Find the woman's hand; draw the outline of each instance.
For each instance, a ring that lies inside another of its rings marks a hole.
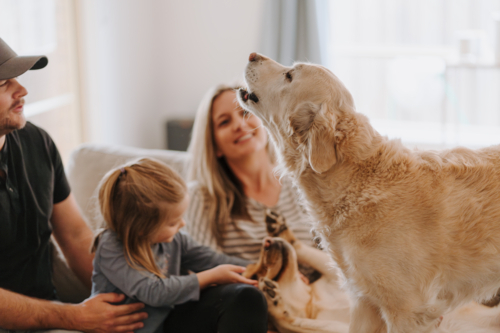
[[[204,289],[206,287],[214,284],[216,285],[234,283],[243,283],[252,285],[257,286],[257,281],[246,278],[241,275],[245,270],[245,267],[237,266],[236,265],[224,264],[202,272],[198,273],[197,274],[200,286],[200,289]]]

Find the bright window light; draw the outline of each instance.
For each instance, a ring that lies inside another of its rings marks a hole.
[[[404,143],[411,146],[442,148],[460,145],[476,148],[500,143],[500,0],[331,0],[329,8],[330,41],[329,46],[329,66],[353,94],[357,110],[369,117],[373,126],[382,134],[392,138],[401,138]]]

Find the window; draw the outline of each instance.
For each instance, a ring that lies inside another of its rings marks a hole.
[[[373,126],[382,134],[394,138],[401,138],[404,143],[413,146],[442,148],[460,145],[476,147],[500,143],[500,65],[495,58],[495,48],[500,47],[500,19],[498,15],[500,0],[331,0],[329,10],[330,26],[329,65],[352,93],[358,110],[369,117]]]
[[[45,129],[53,138],[65,162],[69,156],[69,152],[82,141],[82,132],[79,105],[77,74],[77,58],[76,54],[73,1],[59,0],[0,0],[0,35],[18,55],[46,55],[49,59],[49,65],[42,70],[30,71],[20,76],[19,80],[28,90],[25,107],[25,115],[28,120]]]

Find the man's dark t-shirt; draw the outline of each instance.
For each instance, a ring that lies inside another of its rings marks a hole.
[[[53,205],[62,201],[69,196],[70,190],[58,150],[49,135],[43,130],[28,122],[23,129],[14,131],[6,136],[5,144],[0,153],[0,167],[6,174],[5,180],[0,176],[0,287],[25,295],[45,299],[56,299],[54,287],[52,283],[52,268],[51,253],[49,243],[52,228],[49,220],[52,214]]]

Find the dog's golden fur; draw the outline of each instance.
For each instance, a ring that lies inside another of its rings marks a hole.
[[[330,259],[326,253],[318,249],[309,247],[297,240],[287,228],[278,228],[285,225],[282,220],[267,226],[271,236],[264,239],[258,262],[254,264],[250,264],[244,274],[245,277],[259,279],[259,287],[266,297],[271,321],[280,333],[347,333],[349,325],[349,313],[350,307],[348,295],[340,289],[338,268],[332,267]],[[483,305],[473,302],[461,307],[446,315],[444,319],[437,324],[441,332],[456,333],[494,333],[500,331],[498,317],[500,313],[500,308],[489,308]],[[322,276],[310,284],[305,283],[300,276],[297,262],[310,265],[322,272]]]
[[[241,91],[238,98],[241,105],[261,118],[278,150],[281,170],[290,174],[301,191],[309,211],[317,222],[314,228],[343,274],[352,300],[350,333],[376,332],[407,333],[432,332],[440,316],[472,300],[489,299],[500,287],[500,146],[474,150],[460,148],[444,151],[411,151],[396,140],[390,140],[375,131],[366,117],[355,111],[352,97],[337,77],[324,67],[310,64],[297,64],[292,67],[285,67],[264,56],[252,54],[245,75],[250,92]]]

